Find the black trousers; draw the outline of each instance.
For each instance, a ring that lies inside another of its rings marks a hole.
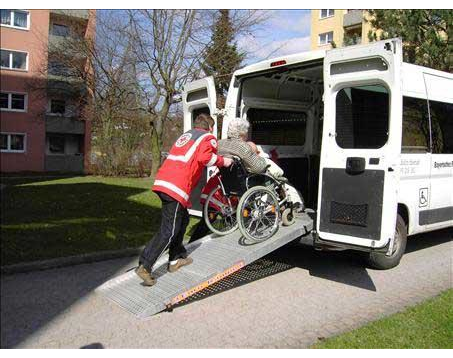
[[[167,195],[159,192],[158,195],[162,202],[162,207],[161,214],[162,216],[160,228],[153,238],[146,246],[141,254],[139,261],[150,273],[154,264],[167,248],[169,248],[169,260],[173,261],[179,258],[183,258],[187,257],[187,253],[182,243],[183,239],[189,220],[189,215],[187,209],[181,205],[178,201]]]
[[[211,233],[210,229],[208,227],[205,222],[204,215],[203,213],[203,216],[198,223],[195,228],[192,234],[188,243],[191,243]]]

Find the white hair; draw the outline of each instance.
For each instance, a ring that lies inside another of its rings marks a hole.
[[[248,121],[246,119],[240,118],[235,118],[230,122],[228,126],[227,137],[230,138],[234,138],[238,139],[243,135],[247,136],[250,125]]]

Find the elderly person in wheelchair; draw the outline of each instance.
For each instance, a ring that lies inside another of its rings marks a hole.
[[[249,123],[246,119],[237,118],[230,122],[227,133],[227,139],[220,140],[218,151],[220,155],[233,158],[234,162],[232,166],[225,171],[224,167],[212,176],[203,190],[201,201],[203,205],[203,218],[195,230],[189,242],[193,241],[211,232],[221,235],[225,235],[239,229],[244,237],[255,242],[263,241],[273,236],[277,231],[281,222],[285,225],[291,225],[294,221],[294,205],[285,186],[287,179],[281,176],[276,177],[267,172],[269,165],[263,157],[259,156],[255,150],[246,142],[249,130]]]

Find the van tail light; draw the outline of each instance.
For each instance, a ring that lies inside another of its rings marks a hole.
[[[270,67],[274,67],[284,65],[286,64],[286,60],[279,60],[281,61],[276,61],[271,63],[270,66]]]

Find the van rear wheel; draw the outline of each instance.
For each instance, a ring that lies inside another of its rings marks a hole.
[[[405,223],[402,217],[398,213],[395,231],[395,240],[393,248],[393,252],[389,257],[384,253],[375,252],[371,252],[368,257],[367,260],[370,266],[376,269],[384,270],[396,267],[399,263],[405,251],[407,240],[407,228]]]

